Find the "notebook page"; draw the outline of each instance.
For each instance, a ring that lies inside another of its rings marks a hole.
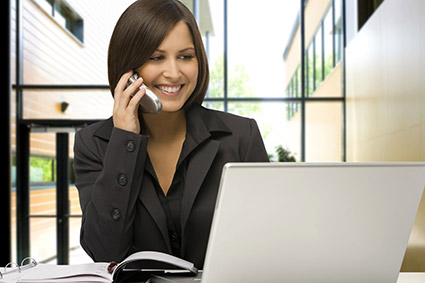
[[[44,282],[48,281],[57,282],[74,282],[83,281],[87,282],[88,279],[91,278],[97,282],[112,282],[112,275],[108,273],[107,268],[109,264],[107,263],[90,263],[86,264],[66,265],[39,264],[32,268],[23,274],[22,279],[18,282]]]

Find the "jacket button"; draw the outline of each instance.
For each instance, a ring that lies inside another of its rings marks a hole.
[[[126,149],[128,152],[133,152],[135,149],[135,145],[134,141],[130,140],[127,142]]]
[[[175,232],[171,234],[171,240],[174,242],[178,240],[178,237],[176,233]]]
[[[116,208],[115,207],[112,211],[111,215],[113,220],[118,221],[120,218],[121,217],[120,210]]]
[[[121,186],[125,186],[127,184],[128,180],[126,175],[125,174],[121,174],[120,176],[119,174],[118,180],[118,184]]]

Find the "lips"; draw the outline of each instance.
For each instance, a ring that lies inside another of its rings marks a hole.
[[[179,84],[177,85],[155,85],[155,87],[161,91],[164,95],[171,96],[177,96],[184,85],[185,84]]]

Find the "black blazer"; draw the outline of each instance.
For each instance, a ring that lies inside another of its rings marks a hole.
[[[146,158],[148,137],[113,127],[113,122],[111,118],[105,121],[95,123],[76,132],[74,150],[74,166],[76,181],[83,215],[80,240],[83,248],[95,261],[120,261],[133,252],[144,250],[160,251],[172,254],[165,215],[153,185],[143,177]],[[268,157],[257,125],[254,120],[218,111],[207,109],[197,105],[186,111],[187,121],[191,123],[193,142],[197,145],[189,160],[181,208],[181,241],[182,258],[192,262],[199,268],[203,268],[205,254],[223,165],[229,162],[268,162]]]

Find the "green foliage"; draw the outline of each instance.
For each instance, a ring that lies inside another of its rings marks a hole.
[[[236,65],[232,70],[228,70],[229,77],[228,78],[228,97],[233,98],[245,98],[254,97],[254,93],[250,85],[250,77],[244,65]],[[212,65],[210,76],[209,98],[222,98],[224,89],[224,58],[222,54]],[[249,102],[232,102],[228,104],[229,112],[244,116],[252,116],[261,110],[259,103]],[[214,103],[209,103],[211,107],[219,109],[222,104],[221,102]]]
[[[55,175],[54,168],[54,160],[50,158],[37,157],[31,156],[30,159],[30,167],[33,168],[38,168],[42,170],[42,181],[45,182],[50,182],[55,180],[54,173]]]
[[[278,156],[278,161],[281,162],[296,162],[296,160],[295,158],[289,150],[284,148],[280,145],[276,148],[276,152]]]

